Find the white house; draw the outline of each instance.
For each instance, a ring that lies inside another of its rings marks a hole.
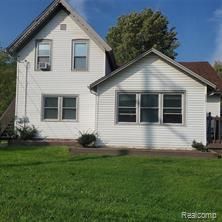
[[[38,128],[40,138],[63,139],[73,139],[79,137],[79,131],[85,131],[89,129],[97,131],[99,136],[98,145],[158,148],[190,148],[193,140],[206,144],[207,138],[206,113],[210,112],[215,116],[220,116],[220,98],[222,87],[222,81],[207,62],[197,63],[179,63],[169,58],[156,50],[152,49],[125,65],[117,69],[111,48],[70,6],[65,0],[55,0],[48,7],[7,49],[9,53],[17,56],[17,82],[15,114],[17,118],[27,117],[30,123]]]

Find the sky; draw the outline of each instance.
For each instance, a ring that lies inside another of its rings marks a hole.
[[[97,32],[99,34],[104,38],[110,27],[115,25],[118,17],[134,11],[140,11],[146,8],[151,8],[154,10],[159,10],[169,19],[169,27],[176,27],[177,35],[180,45],[176,51],[178,53],[177,60],[180,61],[208,61],[212,63],[216,60],[222,60],[222,0],[67,0],[87,21]],[[37,16],[50,4],[51,0],[1,0],[0,9],[0,47],[7,47],[25,28]]]

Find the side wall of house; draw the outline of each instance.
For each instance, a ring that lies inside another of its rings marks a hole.
[[[18,72],[17,87],[16,110],[16,116],[20,118],[25,117],[25,104],[26,92],[27,94],[27,116],[31,124],[35,125],[39,130],[41,137],[53,138],[70,139],[76,138],[79,134],[79,130],[86,130],[90,129],[94,130],[95,126],[95,95],[91,94],[88,87],[95,80],[105,75],[106,58],[104,50],[99,47],[74,21],[65,11],[61,10],[52,20],[48,22],[44,28],[19,52]],[[71,121],[44,121],[41,119],[42,107],[42,95],[78,95],[78,118],[77,122]],[[71,65],[72,43],[72,39],[89,39],[89,72],[81,72],[71,71]],[[47,72],[41,71],[35,71],[35,50],[36,40],[40,39],[48,39],[52,40],[52,71]],[[60,24],[67,24],[67,30],[60,30]],[[28,63],[27,70],[25,59]],[[27,75],[27,85],[26,82],[26,73]]]
[[[207,96],[207,113],[211,112],[211,114],[213,117],[220,116],[221,110],[221,97],[218,95],[213,95],[211,96]]]
[[[98,145],[124,146],[135,147],[164,148],[176,149],[179,148],[191,148],[191,144],[194,139],[205,144],[206,142],[206,99],[207,87],[168,64],[154,55],[150,55],[131,66],[126,69],[102,84],[98,86],[98,108],[97,129],[100,139],[99,137]],[[136,91],[166,92],[171,91],[184,91],[184,105],[185,109],[184,114],[185,124],[180,126],[172,125],[163,125],[159,124],[155,125],[123,124],[116,123],[116,92],[121,91],[127,92]]]

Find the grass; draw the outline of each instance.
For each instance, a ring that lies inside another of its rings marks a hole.
[[[56,221],[60,222],[87,221],[155,221],[171,222],[186,221],[181,219],[181,212],[217,212],[217,221],[222,221],[222,160],[215,159],[163,158],[134,157],[126,156],[112,157],[90,156],[86,155],[73,157],[69,155],[66,147],[36,148],[12,147],[0,149],[0,222],[15,222]]]

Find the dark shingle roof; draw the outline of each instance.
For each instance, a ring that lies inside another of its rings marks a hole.
[[[208,62],[179,62],[179,63],[197,74],[211,82],[216,85],[218,91],[222,91],[222,80],[218,75],[217,73],[213,68]]]

